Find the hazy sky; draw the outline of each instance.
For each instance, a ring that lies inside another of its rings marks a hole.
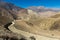
[[[6,0],[4,1],[9,2],[21,7],[25,8],[31,6],[42,6],[55,8],[60,8],[60,0]]]

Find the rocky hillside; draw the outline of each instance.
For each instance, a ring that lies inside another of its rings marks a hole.
[[[18,19],[22,19],[21,17],[23,17],[23,16],[25,17],[24,15],[27,15],[28,14],[27,9],[21,8],[21,7],[17,7],[17,6],[15,6],[14,4],[11,4],[12,3],[0,2],[0,40],[27,40],[27,38],[25,39],[25,36],[20,34],[16,34],[16,33],[14,33],[7,28],[11,25],[13,21]],[[28,40],[32,40],[28,38]],[[21,15],[19,16],[19,15]],[[13,35],[11,36],[11,35]],[[3,38],[1,39],[1,38]],[[22,16],[21,16],[22,15]],[[16,37],[16,38],[15,37]]]
[[[6,24],[16,19],[18,19],[22,16],[27,15],[27,9],[26,9],[19,7],[18,7],[13,4],[4,2],[0,2],[0,25],[3,24],[5,25]]]

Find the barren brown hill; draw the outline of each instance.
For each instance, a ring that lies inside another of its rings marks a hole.
[[[24,9],[25,8],[18,7],[11,3],[6,3],[6,2],[0,2],[0,25],[4,25],[9,23],[12,22],[13,20],[16,20],[16,19],[21,19],[21,17],[23,17],[24,16],[25,17],[28,13],[27,13],[27,9]],[[24,15],[26,15],[24,16]]]
[[[56,15],[50,17],[55,18],[59,18],[60,16],[60,14],[56,14]]]
[[[12,22],[14,19],[12,15],[11,14],[10,15],[8,11],[3,8],[0,7],[0,27],[2,25],[6,25],[8,23]]]
[[[17,29],[15,30],[19,31],[19,30],[31,33],[38,35],[41,35],[54,38],[60,38],[60,33],[59,28],[60,30],[60,25],[59,21],[60,19],[59,18],[55,19],[57,18],[39,18],[41,19],[37,18],[39,19],[34,20],[36,19],[31,20],[33,19],[31,19],[27,21],[20,20],[16,20],[14,25],[12,25],[12,28],[14,27],[14,29]],[[17,32],[16,32],[12,29],[10,28],[9,28],[11,31],[19,34],[21,33]],[[11,26],[10,25],[10,27],[11,27]]]

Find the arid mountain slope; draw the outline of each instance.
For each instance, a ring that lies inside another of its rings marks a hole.
[[[16,34],[21,34],[18,32],[17,31],[19,31],[21,32],[22,31],[31,33],[36,35],[40,35],[41,37],[41,35],[54,38],[60,38],[60,33],[59,28],[60,30],[60,26],[59,19],[60,21],[59,17],[58,19],[54,18],[41,18],[39,19],[34,20],[36,19],[31,20],[33,19],[31,19],[27,21],[19,20],[17,20],[13,23],[16,23],[12,25],[12,28],[10,25],[9,29],[13,32],[18,33]],[[16,31],[14,31],[13,28],[16,30],[18,30]],[[57,25],[58,25],[58,26],[57,27]],[[57,28],[57,29],[56,30],[56,28]],[[24,34],[23,33],[23,35],[24,35]]]
[[[21,34],[17,34],[11,31],[8,28],[12,23],[15,20],[19,19],[19,17],[22,17],[27,14],[27,9],[21,8],[16,6],[14,4],[11,4],[12,3],[0,2],[0,38],[2,38],[3,40],[23,40],[24,39],[25,40],[26,39],[26,40],[31,40],[30,38],[25,38],[25,36],[23,35],[21,36]],[[19,15],[20,15],[20,16]],[[21,16],[22,15],[22,16]],[[16,37],[16,38],[15,38]]]
[[[11,22],[14,20],[21,18],[21,15],[23,17],[24,16],[25,17],[28,14],[27,9],[21,8],[21,7],[17,7],[17,6],[15,6],[14,4],[11,4],[12,3],[0,2],[0,25],[4,25]],[[25,15],[25,16],[24,16]]]
[[[53,16],[57,14],[59,14],[60,10],[60,9],[56,8],[47,8],[43,6],[39,6],[35,7],[37,6],[34,6],[27,8],[34,11],[41,17],[49,17]]]
[[[56,15],[50,16],[53,18],[60,18],[60,13],[59,11]]]
[[[45,8],[40,8],[43,9],[43,10],[40,11],[43,11],[43,12],[40,12],[39,13],[35,11],[29,10],[29,9],[24,9],[24,8],[21,8],[9,3],[5,3],[5,2],[0,2],[0,26],[2,26],[2,25],[6,25],[6,24],[11,23],[11,25],[8,27],[10,31],[14,32],[14,33],[20,34],[21,31],[23,31],[23,33],[27,32],[35,35],[39,35],[40,36],[40,35],[43,35],[43,36],[54,37],[54,38],[60,38],[60,13],[56,12],[57,10],[53,10],[53,11],[51,9],[47,9],[45,10]],[[45,16],[47,17],[45,18]],[[40,10],[38,7],[39,10]],[[53,11],[55,11],[53,12]],[[12,27],[12,29],[11,28]],[[40,14],[39,14],[40,13]],[[48,18],[49,17],[49,18]],[[24,35],[24,34],[23,34]],[[26,36],[26,35],[25,36]]]
[[[14,19],[12,15],[11,14],[10,15],[8,11],[3,8],[0,7],[0,27],[2,25],[6,25],[8,23],[12,22]]]

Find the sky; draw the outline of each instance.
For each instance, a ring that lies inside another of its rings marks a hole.
[[[9,2],[15,4],[17,6],[25,8],[32,6],[42,6],[46,7],[50,8],[48,7],[53,8],[60,8],[60,0],[4,0],[5,2]]]

